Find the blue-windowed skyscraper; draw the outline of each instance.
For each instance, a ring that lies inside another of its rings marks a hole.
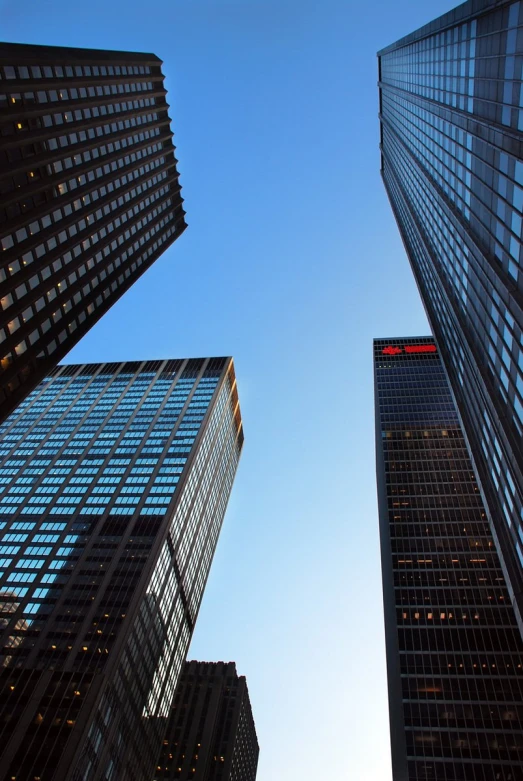
[[[0,428],[0,779],[55,781],[142,780],[152,779],[176,686],[194,627],[242,447],[243,433],[232,358],[216,358],[105,364],[60,366],[36,388]]]
[[[471,0],[379,52],[379,71],[382,175],[442,359],[446,369],[474,459],[490,523],[499,548],[521,629],[523,610],[523,260],[521,245],[523,206],[523,3],[499,0]]]

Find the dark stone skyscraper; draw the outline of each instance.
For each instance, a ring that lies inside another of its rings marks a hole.
[[[445,367],[474,457],[489,517],[511,585],[522,629],[523,601],[523,277],[521,244],[523,200],[523,91],[521,87],[523,60],[523,3],[488,0],[472,0],[379,52],[382,175]]]
[[[149,54],[8,44],[0,44],[0,422],[37,384],[110,307],[186,228],[160,60]]]
[[[186,663],[176,694],[155,776],[156,781],[255,781],[259,754],[259,748],[245,676],[238,676],[235,663],[213,663],[192,661]]]
[[[243,433],[233,365],[230,357],[71,366],[60,366],[33,391],[0,428],[0,779],[23,781],[150,781],[153,777],[176,686],[196,620],[243,443]]]
[[[520,781],[523,777],[523,644],[477,482],[443,366],[432,338],[402,339],[374,341],[377,471],[393,777],[394,781]]]

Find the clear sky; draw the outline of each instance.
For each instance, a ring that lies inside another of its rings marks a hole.
[[[379,175],[376,51],[454,6],[450,0],[161,0],[0,0],[0,39],[18,42],[149,51],[163,58],[189,228],[67,357],[75,362],[232,354],[235,359],[245,432],[245,447],[189,655],[200,660],[234,660],[248,681],[261,750],[258,781],[391,781],[374,458],[372,337],[425,334],[428,327]]]

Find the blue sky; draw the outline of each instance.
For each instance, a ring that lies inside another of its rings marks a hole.
[[[74,362],[233,354],[235,361],[246,437],[244,451],[191,648],[190,658],[237,661],[239,672],[247,677],[261,748],[258,781],[308,781],[312,779],[391,781],[374,462],[374,432],[371,345],[373,336],[425,334],[428,328],[379,174],[376,50],[453,7],[453,2],[314,0],[92,0],[88,3],[60,0],[0,0],[0,39],[20,42],[149,51],[163,59],[189,229],[67,357]]]

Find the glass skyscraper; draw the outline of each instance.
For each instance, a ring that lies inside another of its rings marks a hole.
[[[523,642],[465,440],[443,366],[432,338],[375,339],[374,350],[377,473],[393,776],[394,781],[519,781],[523,776]]]
[[[155,781],[256,781],[259,748],[246,680],[244,676],[238,676],[235,663],[186,661],[176,693],[155,776]]]
[[[21,781],[94,781],[116,779],[142,781],[153,777],[175,688],[188,648],[242,448],[243,433],[232,358],[215,358],[106,364],[58,366],[0,427],[0,778]]]
[[[475,463],[488,514],[523,629],[523,301],[523,277],[521,241],[523,202],[523,93],[521,86],[523,59],[523,2],[470,1],[379,52],[379,71],[382,175],[437,343],[446,368]]]
[[[186,228],[185,220],[160,59],[149,54],[1,43],[0,54],[0,422],[52,368]]]

